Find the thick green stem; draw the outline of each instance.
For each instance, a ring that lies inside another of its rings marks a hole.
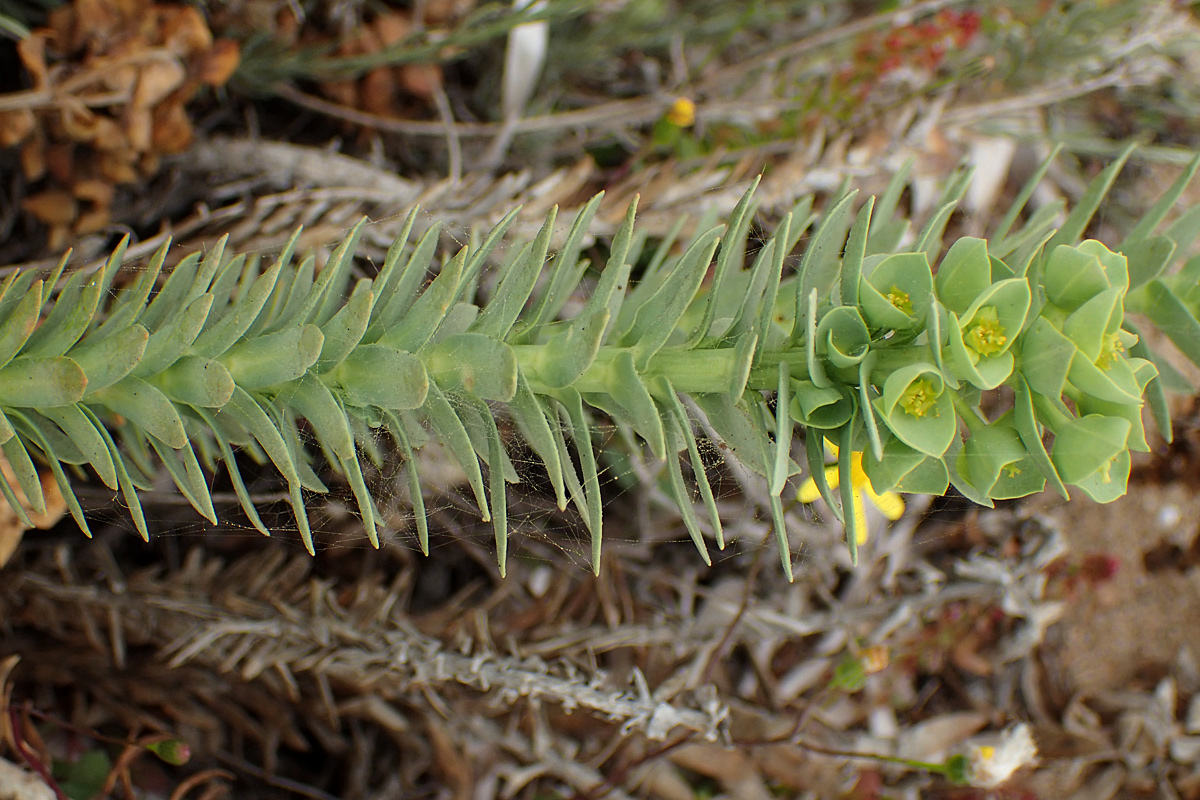
[[[733,348],[695,349],[668,348],[660,351],[651,358],[641,377],[649,383],[656,377],[666,378],[679,393],[726,393],[735,385],[746,355]],[[775,390],[778,379],[778,363],[786,362],[793,377],[807,379],[804,350],[799,347],[784,350],[764,352],[759,362],[750,372],[747,389]],[[616,361],[623,352],[633,352],[632,348],[601,347],[593,361],[570,386],[581,392],[607,393],[611,390]],[[534,392],[546,392],[553,388],[546,381],[542,366],[555,355],[549,351],[549,345],[522,345],[514,347],[519,365]]]

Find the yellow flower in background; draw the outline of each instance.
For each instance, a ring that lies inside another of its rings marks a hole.
[[[889,491],[881,494],[875,491],[862,465],[863,453],[856,451],[851,454],[851,477],[853,492],[853,512],[858,533],[857,544],[861,545],[865,543],[867,538],[867,522],[863,495],[865,494],[888,520],[895,521],[901,517],[905,507],[903,499],[897,493]],[[798,500],[803,503],[812,503],[821,495],[814,478],[810,477],[801,486],[798,493]],[[826,467],[826,480],[831,488],[836,489],[840,486],[839,466],[836,464]],[[837,456],[837,447],[827,442],[829,449]]]
[[[695,123],[696,109],[695,103],[692,100],[685,97],[680,97],[674,101],[665,116],[666,120],[672,124],[682,128],[689,127]]]

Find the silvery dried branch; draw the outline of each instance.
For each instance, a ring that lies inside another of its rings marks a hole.
[[[581,311],[562,315],[591,264],[580,256],[600,196],[578,213],[562,247],[551,256],[554,210],[531,241],[505,242],[515,212],[437,267],[438,225],[411,242],[415,210],[374,278],[353,279],[351,264],[364,224],[357,225],[318,272],[313,255],[297,257],[298,231],[269,268],[218,246],[182,260],[159,285],[167,248],[160,248],[142,274],[107,300],[125,245],[97,273],[64,275],[65,259],[46,280],[15,272],[0,287],[0,446],[35,509],[43,497],[34,460],[48,463],[79,526],[88,527],[63,466],[88,467],[127,502],[139,532],[149,536],[138,497],[161,463],[185,498],[211,522],[217,521],[205,475],[223,462],[250,522],[266,533],[234,459],[237,448],[275,466],[286,480],[302,539],[314,550],[302,492],[325,492],[300,426],[303,419],[328,463],[349,482],[369,537],[377,546],[377,512],[363,475],[362,458],[378,458],[374,432],[390,434],[407,465],[420,546],[428,547],[428,527],[412,449],[435,440],[461,464],[483,517],[492,522],[502,573],[508,537],[507,484],[518,480],[495,418],[509,417],[544,464],[560,508],[574,504],[591,533],[593,565],[599,566],[603,501],[593,437],[595,413],[626,429],[667,466],[667,483],[699,552],[710,558],[691,494],[702,497],[718,548],[725,542],[690,409],[697,409],[737,458],[766,481],[784,570],[792,575],[782,496],[791,478],[804,471],[841,521],[854,559],[863,522],[851,509],[864,489],[942,494],[951,486],[978,504],[1071,486],[1102,503],[1125,493],[1131,450],[1148,450],[1140,409],[1147,399],[1158,427],[1169,436],[1165,389],[1188,389],[1179,374],[1148,349],[1124,314],[1127,308],[1147,315],[1192,361],[1200,362],[1200,258],[1175,266],[1200,231],[1200,208],[1162,225],[1200,163],[1198,158],[1115,249],[1082,237],[1132,148],[1099,174],[1069,214],[1057,202],[1020,217],[1050,161],[1041,166],[988,239],[962,237],[943,252],[944,231],[971,178],[968,171],[953,175],[932,218],[917,232],[897,212],[905,177],[901,172],[883,195],[860,204],[855,191],[839,192],[818,215],[811,195],[800,200],[745,268],[754,199],[753,186],[722,225],[702,226],[680,250],[669,236],[650,253],[631,204]],[[502,241],[510,246],[491,295],[482,296],[480,276]],[[797,425],[805,431],[803,467],[791,458]],[[805,234],[809,237],[794,274],[784,264]],[[827,476],[826,439],[844,455]],[[1010,407],[996,409],[1002,386]],[[11,503],[16,488],[0,480]]]

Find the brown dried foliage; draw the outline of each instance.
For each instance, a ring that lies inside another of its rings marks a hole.
[[[413,101],[423,106],[441,86],[443,77],[440,65],[416,63],[394,66],[382,66],[371,70],[360,78],[322,82],[320,86],[322,93],[339,104],[383,116],[405,117],[410,115]],[[385,11],[363,25],[340,43],[337,53],[342,56],[364,55],[376,53],[399,44],[416,31],[417,27],[410,14],[396,11]]]
[[[21,166],[27,180],[38,186],[22,203],[24,210],[50,228],[50,249],[61,250],[72,236],[95,232],[109,223],[115,185],[134,183],[156,172],[161,156],[180,152],[189,146],[194,132],[185,106],[202,86],[218,87],[228,82],[239,62],[239,46],[230,40],[216,40],[200,11],[193,7],[140,0],[77,0],[50,13],[48,24],[17,44],[19,55],[32,89],[0,97],[0,147],[21,147]]]

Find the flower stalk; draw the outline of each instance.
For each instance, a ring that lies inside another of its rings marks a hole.
[[[362,460],[378,458],[377,433],[390,435],[409,468],[419,545],[427,550],[429,534],[412,449],[435,440],[462,466],[482,515],[493,523],[502,573],[508,538],[506,485],[518,479],[494,418],[508,416],[544,465],[559,507],[574,505],[592,535],[592,563],[599,565],[604,499],[592,431],[600,413],[666,463],[669,488],[701,556],[708,560],[708,538],[692,507],[693,485],[704,500],[717,546],[725,543],[695,432],[698,413],[735,456],[767,482],[784,572],[792,572],[781,494],[794,477],[808,473],[803,497],[822,497],[845,524],[852,562],[864,538],[863,491],[892,511],[901,507],[895,492],[945,493],[950,486],[981,505],[1051,487],[1066,496],[1070,486],[1103,503],[1126,492],[1130,449],[1148,449],[1140,411],[1146,399],[1164,436],[1170,433],[1159,361],[1124,318],[1126,308],[1144,313],[1200,364],[1200,265],[1174,269],[1176,244],[1200,235],[1194,213],[1156,232],[1200,164],[1197,159],[1116,250],[1081,237],[1127,150],[1059,226],[1044,214],[1017,227],[1018,206],[991,240],[961,237],[939,258],[947,219],[970,181],[966,173],[951,179],[938,212],[910,245],[901,245],[895,221],[851,192],[833,198],[818,218],[808,197],[784,218],[747,269],[745,243],[754,214],[753,185],[723,225],[697,231],[681,253],[664,242],[638,281],[630,278],[645,242],[635,231],[636,202],[630,206],[578,314],[563,316],[585,273],[583,242],[601,199],[598,195],[576,216],[562,246],[552,254],[553,210],[532,242],[510,240],[512,215],[437,268],[438,226],[414,236],[415,211],[376,275],[363,278],[352,270],[360,223],[318,271],[314,257],[297,253],[298,232],[268,267],[222,247],[184,259],[162,280],[166,246],[137,278],[112,291],[125,245],[95,275],[12,273],[0,286],[0,448],[13,466],[16,485],[0,479],[0,490],[12,500],[19,485],[37,510],[42,497],[35,460],[49,465],[80,528],[88,527],[66,471],[92,474],[124,499],[141,534],[149,536],[138,498],[162,468],[202,516],[217,521],[205,474],[225,468],[251,523],[267,534],[240,475],[235,452],[272,464],[285,479],[301,538],[315,552],[304,493],[327,491],[312,465],[314,440],[334,475],[349,484],[371,543],[378,544],[377,515]],[[479,280],[503,244],[510,252],[494,283]],[[824,440],[852,455],[826,473]],[[794,273],[784,266],[800,240],[808,243]],[[804,438],[803,457],[792,453],[797,428]]]

